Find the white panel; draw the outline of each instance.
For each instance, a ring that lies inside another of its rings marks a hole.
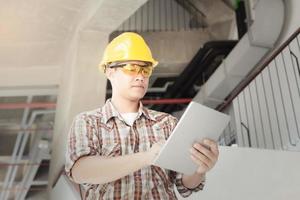
[[[250,128],[251,138],[253,138],[253,146],[257,148],[259,148],[259,142],[257,126],[255,117],[255,113],[257,113],[257,110],[254,109],[253,98],[253,94],[252,94],[250,89],[250,85],[246,88],[247,90],[247,98],[246,96],[247,107],[249,115],[249,124]]]
[[[291,99],[291,104],[293,109],[293,113],[291,113],[293,116],[295,120],[296,130],[297,128],[296,135],[296,141],[300,139],[300,96],[299,90],[298,90],[300,86],[296,84],[297,79],[296,78],[296,71],[294,67],[293,68],[292,58],[289,50],[287,46],[282,52],[284,64],[285,64],[287,77]]]
[[[247,130],[245,128],[242,124],[243,122],[247,127],[248,125],[248,124],[246,120],[246,117],[244,109],[244,101],[242,97],[242,96],[241,94],[238,98],[239,108],[240,119],[240,123],[236,125],[241,127],[241,131],[242,141],[243,147],[248,146]]]
[[[231,136],[236,138],[236,134],[237,132],[236,128],[235,113],[233,103],[231,103],[225,110],[227,111],[224,113],[228,113],[231,117],[231,120],[229,124],[230,136],[231,134]]]
[[[254,124],[254,117],[253,110],[254,112],[251,101],[250,91],[249,87],[248,87],[244,89],[244,95],[246,111],[248,122],[248,126],[250,134],[251,143],[252,147],[258,147],[258,143],[257,134],[256,128]]]
[[[154,0],[152,0],[151,4],[150,2],[151,7],[150,5],[149,16],[150,27],[149,25],[150,29],[149,27],[150,32],[151,30],[153,31],[157,30],[155,29],[155,25],[156,27],[155,22],[157,19],[155,19],[159,16],[155,16],[155,4]]]
[[[189,30],[190,29],[189,24],[190,19],[190,15],[184,8],[184,14],[183,12],[184,20],[184,30]]]
[[[165,14],[166,16],[165,7],[165,1],[159,1],[160,3],[160,23],[161,27],[160,28],[161,30],[165,30],[166,24],[166,19]]]
[[[243,146],[243,141],[241,133],[241,128],[240,124],[241,120],[240,122],[239,106],[238,100],[237,98],[233,100],[233,105],[235,120],[235,128],[237,136],[237,142],[238,146]]]
[[[295,121],[294,112],[292,104],[290,90],[286,74],[286,70],[283,61],[282,56],[281,54],[276,57],[276,59],[277,67],[281,89],[283,96],[284,107],[285,109],[288,125],[288,130],[291,136],[292,144],[295,144],[296,142],[297,129]]]
[[[129,23],[130,27],[129,25],[130,30],[135,30],[136,28],[136,23],[135,25],[136,20],[136,16],[135,18],[136,15],[132,15],[129,19],[130,20]]]
[[[177,5],[179,9],[178,10],[178,15],[180,16],[178,21],[179,23],[179,30],[184,30],[185,29],[184,25],[185,27],[184,14],[185,10],[178,4]]]
[[[154,3],[153,10],[154,8],[153,12],[154,28],[154,30],[160,30],[160,26],[158,25],[160,25],[160,21],[159,8],[159,0],[153,0]]]
[[[142,17],[143,15],[142,19],[143,17],[142,25],[143,29],[142,27],[142,31],[146,31],[148,26],[148,16],[149,18],[148,13],[148,6],[144,6],[146,5],[150,2],[148,1],[145,5],[141,7],[142,11]]]
[[[256,78],[255,80],[257,85],[257,89],[258,95],[257,93],[258,101],[258,102],[262,119],[262,123],[263,131],[261,134],[263,134],[265,140],[266,148],[272,149],[274,148],[273,143],[273,142],[270,131],[270,126],[268,109],[266,104],[265,97],[265,92],[263,87],[264,87],[262,80],[262,76],[260,73]]]
[[[285,108],[283,102],[283,96],[280,85],[279,80],[279,76],[277,68],[276,63],[277,62],[273,61],[269,64],[269,68],[270,74],[272,87],[273,89],[275,105],[277,113],[278,121],[279,128],[280,134],[282,138],[284,146],[284,149],[286,149],[288,144],[290,143],[289,136],[288,124],[286,116]]]
[[[238,97],[240,112],[241,123],[240,123],[242,136],[244,143],[243,141],[244,145],[245,146],[249,147],[248,132],[249,128],[247,116],[246,109],[245,110],[246,107],[244,99],[244,92],[242,92]],[[245,125],[242,125],[243,124]]]
[[[129,19],[127,20],[122,24],[121,29],[123,31],[128,31],[129,29]]]
[[[142,8],[141,8],[137,10],[135,14],[136,18],[136,29],[137,31],[141,31],[142,29]]]
[[[269,117],[269,121],[271,125],[271,132],[270,132],[274,140],[275,148],[276,149],[282,149],[283,145],[280,133],[279,127],[279,123],[277,113],[277,109],[275,105],[275,97],[273,92],[273,88],[271,83],[269,65],[262,73],[265,95],[268,109]]]
[[[172,0],[165,0],[165,7],[166,23],[166,30],[170,31],[172,27],[171,26],[171,19],[170,12],[171,14],[170,9],[170,1]]]
[[[254,124],[256,128],[258,141],[258,146],[261,148],[265,148],[265,141],[263,133],[262,121],[261,114],[261,110],[259,106],[257,92],[257,88],[256,83],[257,82],[253,81],[248,86],[250,90],[253,107],[254,113],[254,120],[255,118]]]
[[[177,26],[176,24],[177,22],[176,9],[175,1],[170,0],[172,1],[170,1],[171,15],[171,23],[172,31],[176,31],[177,30]]]
[[[179,31],[179,7],[178,2],[177,4],[174,0],[173,2],[173,6],[172,4],[173,8],[174,23],[173,27],[175,31]]]
[[[300,46],[299,42],[297,38],[296,38],[288,45],[290,46],[290,50],[293,52],[296,57],[297,58],[293,57],[292,57],[294,69],[295,71],[296,81],[296,85],[298,85],[298,90],[297,88],[298,92],[300,98],[300,69],[299,70],[300,66],[299,67],[300,63]]]

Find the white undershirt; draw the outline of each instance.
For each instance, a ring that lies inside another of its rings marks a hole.
[[[121,113],[122,118],[123,118],[128,125],[132,126],[134,122],[135,121],[138,114],[138,112],[134,112],[136,113]]]

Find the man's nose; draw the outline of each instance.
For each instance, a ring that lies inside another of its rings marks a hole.
[[[135,79],[136,81],[140,81],[144,82],[145,77],[140,73],[137,75],[136,75]]]
[[[143,82],[145,78],[142,74],[142,73],[141,69],[135,77],[135,80],[138,81],[139,80]]]

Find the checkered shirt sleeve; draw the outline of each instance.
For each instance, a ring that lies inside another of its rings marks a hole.
[[[69,132],[67,145],[65,170],[67,175],[70,179],[74,181],[72,177],[72,168],[77,160],[78,160],[82,157],[90,155],[96,155],[96,151],[94,143],[94,135],[95,129],[92,125],[91,119],[85,114],[78,114],[73,121]]]

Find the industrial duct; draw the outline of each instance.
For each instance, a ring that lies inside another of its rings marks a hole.
[[[258,0],[252,8],[250,8],[250,20],[253,20],[248,32],[246,33],[235,47],[221,64],[214,73],[202,87],[193,100],[208,106],[214,108],[221,104],[224,100],[231,92],[248,74],[259,61],[272,49],[280,34],[284,23],[284,4],[282,0]]]

